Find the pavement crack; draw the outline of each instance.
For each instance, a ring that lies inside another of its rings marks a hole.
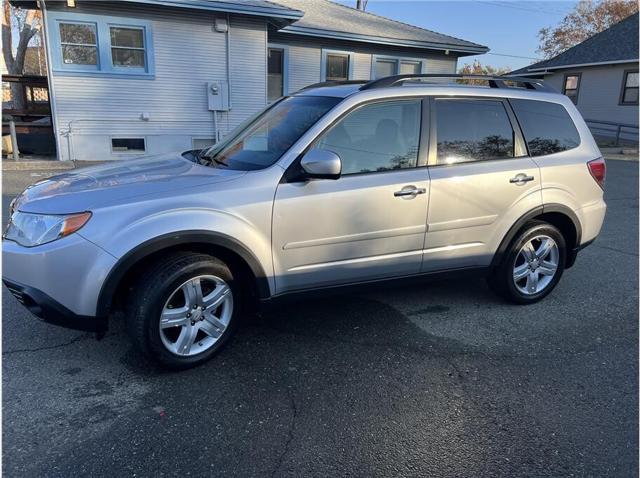
[[[2,356],[10,355],[18,353],[28,353],[54,349],[66,347],[78,342],[92,337],[92,334],[83,334],[61,344],[32,348],[19,349],[4,351],[2,352]]]
[[[289,391],[289,399],[290,399],[292,415],[288,431],[288,435],[283,447],[283,449],[276,463],[276,465],[271,475],[272,478],[276,476],[276,474],[280,469],[283,463],[285,458],[289,451],[290,446],[294,438],[295,429],[298,412],[296,402],[293,394]]]

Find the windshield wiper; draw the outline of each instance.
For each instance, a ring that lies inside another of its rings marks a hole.
[[[216,158],[218,157],[214,156],[210,158],[213,161],[217,164],[227,167],[229,167],[229,165],[225,162],[218,159]]]
[[[203,153],[208,149],[203,149],[198,153],[196,157],[198,161],[198,163],[202,165],[209,166],[214,162],[217,164],[227,167],[230,166],[226,163],[216,158],[217,155],[211,156],[207,156]]]

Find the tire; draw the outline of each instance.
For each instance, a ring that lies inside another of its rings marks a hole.
[[[541,221],[529,221],[521,230],[510,244],[500,263],[488,278],[488,283],[491,289],[499,295],[511,302],[519,304],[529,304],[537,302],[547,296],[555,287],[563,274],[566,262],[567,253],[565,240],[561,232],[554,225]],[[555,249],[551,243],[544,240],[549,238],[555,245]],[[555,271],[551,275],[552,267],[555,261]],[[518,281],[515,277],[521,277]],[[548,250],[547,255],[543,254]],[[543,240],[545,245],[543,249]]]
[[[127,310],[126,321],[128,332],[136,348],[161,364],[172,369],[186,369],[202,364],[219,352],[235,332],[239,320],[242,301],[239,285],[228,266],[217,258],[202,253],[178,252],[160,261],[140,276],[132,289]]]

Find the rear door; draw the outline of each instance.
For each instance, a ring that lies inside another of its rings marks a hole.
[[[509,229],[522,215],[542,204],[539,166],[528,156],[522,136],[510,106],[506,100],[482,97],[442,98],[431,98],[431,133],[429,159],[431,187],[422,271],[427,272],[489,265],[497,248]]]
[[[342,176],[336,180],[326,179],[284,182],[278,186],[274,203],[272,240],[277,294],[292,290],[420,273],[427,212],[429,180],[426,165],[427,152],[426,141],[421,141],[422,98],[378,101],[360,106],[348,113],[315,141],[311,147],[330,150],[342,158]],[[291,167],[299,167],[295,162]]]

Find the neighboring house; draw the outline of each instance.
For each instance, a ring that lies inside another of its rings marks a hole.
[[[638,68],[639,15],[635,14],[554,57],[512,72],[508,74],[541,78],[566,95],[575,103],[595,134],[603,135],[607,129],[610,136],[616,134],[617,125],[632,125],[636,128],[623,127],[621,133],[624,139],[634,138],[637,143],[639,77]]]
[[[54,122],[60,159],[96,160],[129,158],[136,155],[203,147],[219,139],[250,115],[279,97],[313,83],[327,80],[368,79],[398,73],[455,73],[458,57],[485,53],[489,48],[474,43],[437,33],[323,0],[304,1],[300,0],[124,0],[108,2],[47,0],[45,12],[46,39]],[[13,4],[36,9],[34,0],[12,0]]]

